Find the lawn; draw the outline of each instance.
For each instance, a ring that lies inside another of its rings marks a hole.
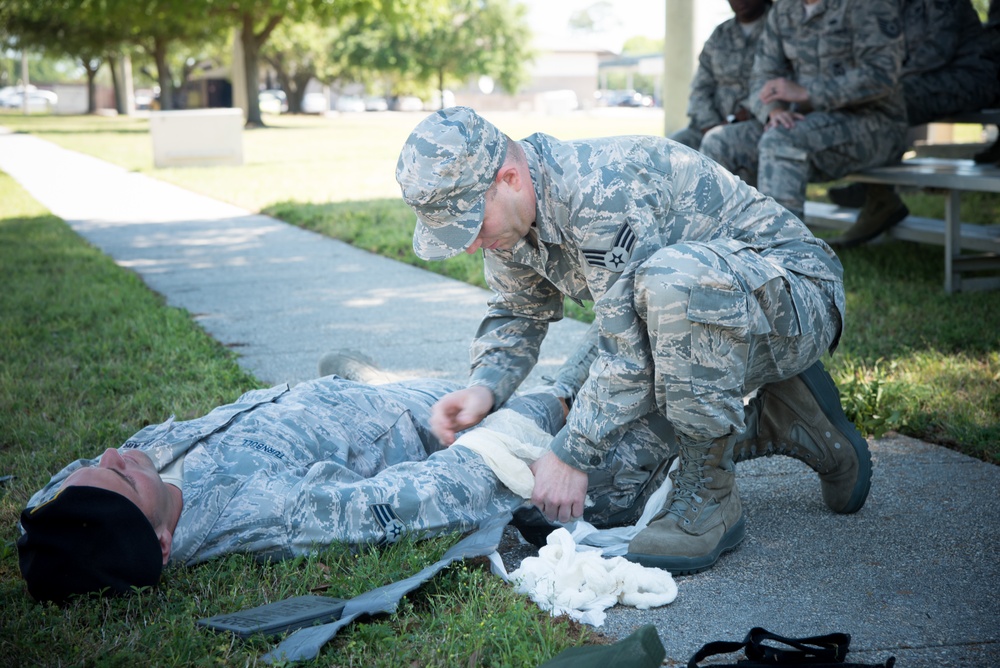
[[[160,588],[125,600],[75,603],[64,609],[31,603],[17,573],[14,526],[27,498],[64,463],[118,445],[144,425],[174,414],[185,420],[260,384],[239,368],[232,353],[208,338],[185,313],[169,307],[132,275],[86,244],[0,173],[0,397],[0,476],[15,475],[0,487],[0,627],[0,663],[11,665],[256,665],[268,642],[237,642],[196,629],[195,619],[316,590],[345,598],[415,571],[448,547],[447,539],[377,551],[332,549],[313,557],[264,566],[239,555],[191,569],[169,569]],[[1000,292],[943,295],[941,248],[893,241],[843,252],[850,315],[839,352],[827,362],[839,383],[845,406],[856,423],[870,435],[893,429],[946,445],[986,460],[1000,463]],[[271,118],[272,127],[245,132],[245,166],[155,170],[145,119],[0,116],[0,125],[35,133],[49,140],[253,210],[265,212],[380,253],[482,285],[480,258],[468,256],[442,263],[420,264],[409,249],[413,217],[399,199],[392,173],[399,146],[420,115],[386,113],[319,118]],[[533,666],[567,647],[602,640],[593,631],[548,617],[474,563],[454,566],[404,601],[396,615],[347,628],[323,651],[318,665],[397,666],[506,665]],[[618,114],[550,118],[499,113],[492,120],[515,137],[540,129],[568,138],[633,132],[659,134],[662,122],[656,114]],[[996,198],[969,198],[967,219],[989,222],[995,219]],[[906,195],[915,214],[940,217],[940,197]]]

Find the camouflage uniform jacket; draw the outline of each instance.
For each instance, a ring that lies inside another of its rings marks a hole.
[[[970,0],[903,0],[901,13],[906,43],[906,56],[902,66],[902,76],[910,76],[934,71],[951,64],[992,72],[994,68],[989,59],[989,38]]]
[[[738,21],[734,18],[725,21],[716,27],[704,45],[699,57],[699,65],[692,81],[687,113],[691,120],[691,127],[699,131],[724,123],[728,115],[735,114],[741,105],[749,111],[750,105],[748,100],[749,84],[756,47],[764,28],[764,20],[762,16],[754,25],[749,35],[745,34]]]
[[[485,277],[493,291],[486,315],[472,345],[473,366],[470,383],[492,388],[499,404],[507,399],[533,366],[549,323],[563,317],[563,294],[577,301],[592,300],[600,332],[600,351],[563,427],[551,447],[563,461],[585,471],[596,469],[605,459],[613,431],[657,409],[647,330],[634,308],[634,280],[644,261],[661,248],[688,241],[718,240],[734,248],[754,248],[767,257],[770,275],[750,278],[750,290],[787,271],[840,283],[842,272],[839,261],[824,243],[814,238],[803,223],[777,204],[696,151],[661,137],[639,136],[563,142],[540,132],[520,142],[526,153],[537,202],[533,231],[510,250],[485,250]],[[837,287],[837,306],[843,314],[843,286]],[[714,308],[706,303],[706,314]]]
[[[808,90],[811,108],[799,111],[822,111],[847,110],[884,115],[899,122],[907,117],[899,75],[905,49],[897,0],[822,0],[817,12],[807,19],[802,0],[778,0],[770,10],[754,63],[750,97],[753,115],[765,125],[773,109],[788,106],[785,102],[762,103],[758,95],[767,80],[781,77],[789,78]]]
[[[184,454],[183,508],[173,541],[171,563],[193,564],[234,552],[249,552],[263,558],[283,558],[306,553],[334,542],[376,542],[385,527],[373,523],[374,506],[396,496],[420,495],[421,480],[405,467],[425,465],[437,441],[415,416],[417,399],[425,415],[435,399],[462,386],[442,380],[409,381],[406,387],[392,385],[373,387],[330,376],[290,387],[286,385],[247,392],[236,401],[199,418],[180,422],[172,420],[142,429],[121,447],[144,450],[160,472]],[[479,517],[463,517],[461,507],[471,504],[483,516],[496,509],[488,502],[462,497],[457,490],[451,490],[452,500],[434,489],[420,507],[424,518],[407,518],[409,528],[422,532],[429,523],[461,531],[474,528]],[[29,508],[53,497],[65,478],[82,466],[96,465],[99,458],[75,461],[54,476],[47,485],[30,499]],[[399,489],[373,489],[363,486],[375,471],[404,469],[392,484]],[[472,468],[478,479],[469,487],[482,486],[483,473]],[[352,498],[341,492],[359,488]],[[443,451],[461,457],[456,447]]]

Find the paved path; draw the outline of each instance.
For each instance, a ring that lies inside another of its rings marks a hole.
[[[816,476],[797,461],[779,458],[741,464],[739,482],[748,515],[748,537],[742,546],[707,573],[678,579],[679,593],[675,603],[655,611],[613,608],[602,631],[613,637],[625,637],[641,624],[655,623],[670,659],[682,665],[704,643],[716,639],[739,640],[755,625],[792,637],[842,631],[854,636],[850,659],[875,663],[895,654],[900,668],[1000,667],[1000,535],[1000,469],[951,451],[904,437],[889,437],[872,443],[875,477],[868,505],[856,516],[834,516],[821,503]],[[317,358],[328,349],[352,347],[371,355],[390,371],[406,376],[438,376],[460,380],[467,372],[467,347],[485,307],[486,292],[365,252],[265,216],[257,215],[24,135],[0,134],[0,167],[87,240],[138,275],[173,306],[187,309],[208,333],[240,354],[239,362],[265,383],[297,382],[314,376]],[[566,320],[554,326],[532,381],[558,367],[586,326]]]

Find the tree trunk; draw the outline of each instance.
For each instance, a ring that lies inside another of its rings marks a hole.
[[[293,74],[288,72],[283,59],[279,56],[265,59],[275,72],[280,88],[287,94],[288,114],[302,114],[302,103],[308,83],[315,76],[315,71],[311,68],[300,69]]]
[[[175,108],[174,99],[174,87],[171,69],[167,60],[167,45],[165,41],[158,37],[154,37],[154,44],[153,55],[157,70],[157,79],[160,89],[160,95],[159,102],[161,110],[172,110]]]
[[[271,62],[274,67],[279,86],[286,93],[286,99],[289,114],[300,114],[302,109],[302,102],[304,95],[304,91],[296,88],[291,79],[284,70],[282,66],[275,66],[273,60]]]
[[[116,113],[120,115],[125,115],[125,92],[122,84],[119,67],[119,56],[115,54],[108,54],[107,59],[108,65],[110,69],[113,88],[113,94]]]
[[[97,72],[100,66],[100,61],[98,60],[95,66],[92,60],[86,58],[82,58],[83,65],[87,75],[88,107],[88,114],[97,114],[96,85],[96,78]]]
[[[263,127],[259,103],[259,68],[260,50],[276,26],[281,22],[283,15],[273,15],[268,17],[266,25],[259,33],[254,33],[254,16],[246,11],[242,16],[242,24],[241,37],[246,77],[247,91],[247,127]]]
[[[300,70],[291,78],[290,85],[295,90],[295,95],[299,102],[299,112],[301,112],[301,107],[308,83],[314,77],[314,71],[310,69],[306,70],[307,71]]]
[[[438,77],[439,101],[439,109],[444,109],[445,105],[444,73],[444,69],[439,67],[437,71]]]

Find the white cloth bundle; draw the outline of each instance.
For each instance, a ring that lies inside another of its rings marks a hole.
[[[605,558],[597,551],[579,549],[569,532],[563,527],[548,534],[547,545],[540,548],[538,557],[527,557],[509,577],[516,591],[527,595],[543,609],[555,616],[567,615],[578,621],[600,627],[606,618],[605,610],[618,603],[643,609],[665,605],[673,601],[678,593],[676,585],[669,571],[645,567],[620,557]]]
[[[629,542],[662,507],[670,486],[669,477],[649,499],[637,525],[601,530],[582,520],[576,520],[550,533],[547,545],[541,548],[538,557],[525,558],[520,567],[508,576],[499,554],[490,555],[494,573],[513,583],[517,592],[526,594],[543,609],[556,616],[565,614],[581,622],[597,626],[603,625],[607,608],[619,603],[645,609],[671,603],[677,595],[677,588],[669,572],[632,563],[620,556],[626,553]],[[505,408],[489,416],[480,427],[463,434],[454,442],[479,454],[506,487],[526,500],[530,500],[535,479],[528,466],[546,452],[552,437],[529,419]],[[593,505],[589,497],[585,505]]]

